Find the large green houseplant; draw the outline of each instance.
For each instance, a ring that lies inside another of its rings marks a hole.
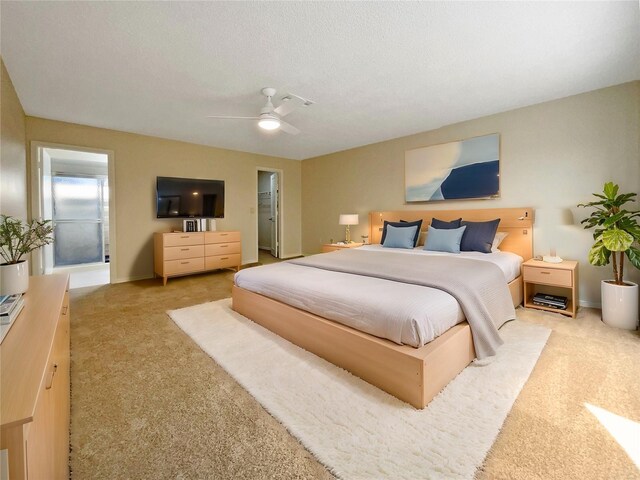
[[[25,222],[13,217],[0,214],[0,256],[4,262],[0,264],[0,294],[7,295],[18,293],[24,293],[28,288],[28,261],[22,257],[29,253],[53,241],[53,227],[50,220],[34,220]]]
[[[619,186],[610,181],[604,184],[603,194],[597,193],[592,194],[599,200],[577,205],[580,207],[593,208],[590,216],[581,222],[585,229],[594,229],[593,237],[595,242],[589,251],[588,259],[591,264],[597,266],[613,265],[613,279],[602,281],[603,320],[607,323],[634,329],[638,320],[638,285],[624,280],[625,258],[635,267],[640,269],[640,249],[637,244],[640,240],[639,211],[628,210],[625,205],[635,201],[636,193],[627,193],[619,194]],[[628,312],[624,311],[626,302],[621,301],[628,296]],[[617,304],[624,305],[620,308],[615,308]]]

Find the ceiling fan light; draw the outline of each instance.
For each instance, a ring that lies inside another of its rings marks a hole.
[[[265,130],[274,130],[279,128],[280,126],[280,122],[277,118],[269,117],[264,117],[259,120],[258,125],[261,128]]]

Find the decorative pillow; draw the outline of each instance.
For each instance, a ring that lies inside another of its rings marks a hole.
[[[409,228],[413,226],[417,227],[414,233],[414,242],[413,247],[417,246],[418,241],[420,234],[420,229],[422,224],[422,220],[411,222],[392,222],[384,221],[383,231],[380,243],[384,245],[386,237],[387,231],[388,226],[393,226],[397,228]]]
[[[492,245],[491,250],[493,252],[495,252],[499,251],[498,248],[499,246],[508,234],[507,232],[497,232],[495,235]]]
[[[414,239],[419,226],[415,225],[410,227],[396,227],[392,225],[387,225],[386,235],[382,245],[383,247],[392,248],[397,248],[414,249]]]
[[[483,253],[490,253],[492,245],[500,220],[499,218],[494,220],[483,222],[462,221],[461,224],[467,226],[467,227],[462,238],[460,249],[462,251],[477,251]]]
[[[440,230],[447,229],[456,229],[461,227],[462,218],[457,219],[449,222],[440,220],[436,218],[432,218],[431,225],[433,227]]]
[[[456,253],[460,253],[460,246],[463,235],[466,229],[466,225],[456,229],[437,229],[429,225],[428,234],[424,250]]]

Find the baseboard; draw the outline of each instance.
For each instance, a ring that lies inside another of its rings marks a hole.
[[[152,275],[150,276],[140,276],[122,277],[114,279],[111,279],[111,283],[113,284],[130,282],[133,281],[137,281],[149,279],[153,279],[155,277]]]
[[[601,309],[601,303],[595,302],[591,302],[582,300],[578,302],[579,307]]]
[[[304,256],[303,254],[297,253],[298,254],[288,255],[280,257],[283,260],[287,260],[291,259],[300,258]]]

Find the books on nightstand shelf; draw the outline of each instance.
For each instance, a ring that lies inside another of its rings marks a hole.
[[[563,310],[567,309],[568,303],[567,297],[561,296],[557,296],[541,293],[536,293],[533,298],[533,304],[550,308],[559,309]]]

